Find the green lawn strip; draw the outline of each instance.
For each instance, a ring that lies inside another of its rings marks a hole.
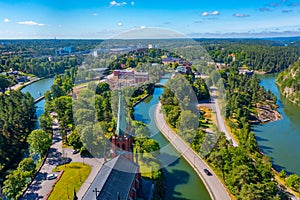
[[[57,167],[53,170],[54,172],[64,170],[64,172],[61,178],[56,184],[53,191],[52,192],[48,199],[51,200],[58,200],[60,199],[65,200],[72,199],[74,194],[74,188],[77,192],[78,191],[90,173],[92,168],[88,165],[74,162],[75,163],[71,163],[64,165],[62,165]]]

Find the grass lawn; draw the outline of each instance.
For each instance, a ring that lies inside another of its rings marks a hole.
[[[212,128],[212,126],[213,124],[217,126],[217,124],[216,113],[209,108],[208,107],[200,106],[197,108],[201,111],[200,112],[204,119],[200,119],[200,126],[203,127],[208,128]]]
[[[60,200],[58,199],[65,200],[71,199],[73,198],[74,190],[78,191],[83,183],[91,172],[91,167],[88,165],[80,163],[68,163],[70,164],[62,165],[57,167],[52,171],[57,171],[64,170],[64,172],[61,178],[56,184],[48,200]]]
[[[152,179],[152,176],[155,176],[157,172],[160,168],[160,165],[156,159],[157,158],[154,158],[152,154],[144,153],[143,154],[144,159],[141,158],[141,155],[139,155],[138,160],[139,160],[140,170],[142,177],[149,179]],[[148,160],[148,163],[145,162],[145,160]]]

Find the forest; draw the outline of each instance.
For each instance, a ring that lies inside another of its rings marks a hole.
[[[7,170],[13,168],[13,164],[22,157],[22,150],[24,150],[26,146],[26,138],[33,128],[35,120],[35,113],[34,100],[29,93],[24,94],[19,91],[10,91],[9,95],[5,94],[0,95],[0,159],[0,167],[1,171],[0,176],[2,182]]]
[[[270,73],[279,72],[287,68],[297,60],[300,54],[300,49],[296,47],[288,46],[273,46],[258,44],[244,44],[242,43],[238,44],[234,44],[226,43],[224,44],[213,44],[205,46],[209,54],[215,62],[229,64],[233,66],[242,67],[246,67],[250,70],[255,70]]]
[[[279,85],[280,91],[284,96],[292,102],[300,106],[300,62],[299,60],[293,64],[293,66],[288,69],[287,69],[282,72],[277,76],[276,83]]]
[[[34,58],[29,58],[22,56],[1,56],[0,54],[0,71],[2,72],[6,72],[10,70],[16,71],[20,71],[28,74],[32,74],[39,77],[42,77],[63,73],[65,69],[69,69],[70,67],[74,67],[79,65],[82,61],[83,57],[58,57],[50,58],[46,57]]]

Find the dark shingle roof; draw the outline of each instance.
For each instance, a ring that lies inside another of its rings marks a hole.
[[[93,191],[96,187],[98,192],[97,200],[113,200],[118,199],[117,195],[119,192],[121,200],[126,200],[129,194],[131,186],[135,178],[135,176],[138,171],[138,167],[135,163],[123,156],[121,154],[115,158],[105,163],[98,173],[88,190],[83,197],[83,200],[95,200],[96,195]]]

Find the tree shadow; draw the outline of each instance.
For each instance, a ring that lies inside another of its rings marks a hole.
[[[59,137],[53,137],[52,141],[53,143],[57,143],[61,141],[62,139]]]
[[[46,180],[47,174],[48,173],[44,173],[38,172],[34,180],[31,184],[27,190],[27,192],[24,196],[19,199],[24,200],[34,200],[43,199],[43,196],[39,196],[38,191],[40,188],[41,190],[41,185],[44,180]]]
[[[259,141],[270,141],[268,139],[257,136],[255,136],[256,140]]]
[[[258,133],[262,132],[262,131],[256,128],[251,128],[251,131],[254,132]],[[259,126],[258,124],[257,126]]]
[[[259,148],[264,152],[262,153],[272,153],[273,152],[273,148],[268,146],[260,145],[259,144]]]
[[[160,153],[157,157],[157,158],[160,162],[163,167],[170,166],[174,166],[178,164],[179,162],[179,157],[174,155],[173,155],[163,152],[164,153]]]
[[[281,172],[279,171],[284,170],[286,173],[288,177],[290,175],[293,174],[293,172],[287,171],[285,167],[277,164],[274,164],[272,161],[272,165],[274,169],[278,172]]]
[[[172,171],[168,171],[165,169],[163,169],[164,175],[165,173],[167,189],[166,194],[166,199],[183,200],[188,200],[187,198],[181,197],[179,197],[183,195],[181,192],[175,191],[176,186],[179,185],[187,184],[189,182],[190,176],[188,173],[182,170],[174,169]]]
[[[143,115],[135,113],[134,115],[134,119],[138,121],[140,121],[146,124],[149,124],[150,122],[147,116],[145,118]]]

